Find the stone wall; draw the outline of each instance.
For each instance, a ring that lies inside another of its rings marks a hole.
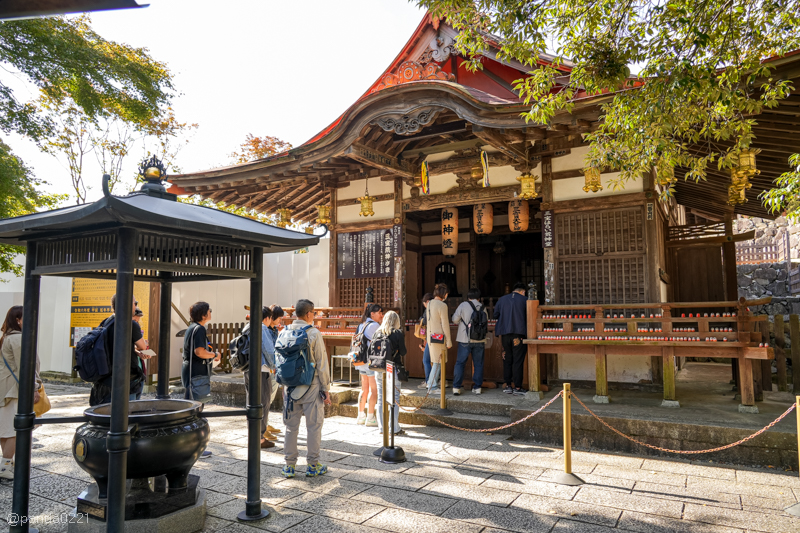
[[[795,259],[800,258],[800,224],[792,224],[788,222],[786,218],[782,216],[773,220],[751,217],[739,216],[734,222],[734,233],[744,233],[755,229],[756,233],[754,241],[755,244],[768,244],[783,245],[786,233],[789,233],[789,243],[791,251],[791,257]]]
[[[739,291],[739,296],[749,299],[756,299],[768,296],[779,297],[790,297],[789,275],[790,263],[762,263],[760,264],[743,264],[737,265],[737,279]]]

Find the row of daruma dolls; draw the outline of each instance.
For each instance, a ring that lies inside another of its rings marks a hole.
[[[443,208],[442,213],[442,248],[444,256],[455,256],[458,252],[458,208]],[[524,232],[528,230],[530,215],[528,201],[520,199],[515,199],[509,202],[508,217],[509,228],[513,232]],[[488,202],[474,205],[473,212],[473,226],[476,234],[490,234],[494,227],[493,205]]]

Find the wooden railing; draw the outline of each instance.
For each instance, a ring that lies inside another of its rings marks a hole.
[[[789,278],[789,282],[790,294],[794,296],[800,295],[800,265],[795,268],[790,270]]]
[[[232,340],[241,333],[245,323],[222,323],[220,324],[209,324],[206,326],[208,342],[211,344],[215,351],[219,351],[221,355],[221,362],[218,369],[227,373],[231,373],[232,369],[230,362],[230,354],[229,345]]]
[[[736,243],[736,258],[737,264],[746,264],[777,263],[791,260],[788,234],[787,232],[779,243],[767,244],[757,244],[749,241]]]

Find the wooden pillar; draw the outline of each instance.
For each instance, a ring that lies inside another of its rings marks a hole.
[[[732,213],[727,213],[724,220],[726,239],[722,246],[723,258],[723,273],[725,292],[725,299],[728,301],[734,301],[738,300],[738,290],[735,243],[733,239]],[[742,359],[731,359],[732,371],[732,376],[734,383],[734,390],[738,389],[741,392],[739,364]],[[742,332],[741,324],[740,322],[739,332]],[[740,307],[740,317],[742,310]]]
[[[662,407],[679,407],[679,402],[677,401],[674,347],[666,346],[662,348],[663,372],[663,396]]]
[[[661,252],[664,244],[660,238],[659,226],[662,222],[658,200],[655,190],[654,169],[649,172],[643,173],[642,177],[644,186],[645,198],[644,234],[645,238],[645,297],[647,302],[662,303],[661,295],[659,269]],[[663,358],[659,356],[652,356],[651,361],[652,383],[663,383]]]
[[[160,312],[161,304],[160,300],[161,288],[161,282],[151,282],[149,285],[150,298],[149,299],[149,307],[147,316],[148,326],[148,341],[150,348],[160,354]],[[158,355],[143,363],[146,367],[147,371],[147,385],[152,386],[158,365],[159,355]],[[164,354],[167,358],[169,354]]]
[[[529,344],[527,349],[528,367],[528,379],[530,395],[534,399],[543,399],[543,394],[541,383],[541,356],[538,351],[538,346]],[[527,300],[527,339],[536,339],[538,336],[537,329],[538,307],[539,303],[538,300]]]
[[[800,395],[800,315],[792,314],[790,318],[791,358],[792,358],[792,376],[793,390],[796,395]]]
[[[740,384],[741,404],[739,408],[740,412],[758,413],[758,409],[755,405],[754,385],[753,380],[752,365],[744,358],[743,349],[738,349],[740,355],[739,360],[740,364],[738,366],[739,370]]]
[[[762,373],[761,360],[751,360],[752,371],[753,375],[754,387],[754,393],[755,401],[763,401],[764,399],[763,389],[762,382]]]
[[[394,179],[394,225],[401,225],[400,237],[401,241],[400,245],[401,257],[395,259],[395,268],[400,270],[399,274],[395,272],[395,284],[394,289],[396,304],[400,311],[400,316],[401,324],[405,323],[407,315],[406,305],[407,301],[406,288],[406,260],[404,223],[403,208],[402,204],[403,196],[403,181],[400,177]]]
[[[337,206],[337,189],[331,187],[330,192],[330,200],[331,210],[330,215],[331,221],[330,225],[329,276],[329,307],[338,307],[340,304],[338,286],[337,270],[338,252],[338,242],[336,225],[338,221]]]
[[[761,375],[762,391],[772,392],[772,385],[771,360],[759,360],[761,368]],[[766,320],[762,322],[758,322],[758,328],[761,333],[761,341],[768,347],[770,343],[769,328],[769,324]]]
[[[596,345],[595,348],[596,370],[596,394],[594,398],[594,403],[609,403],[607,372],[607,358],[605,346],[601,345]]]
[[[785,324],[783,315],[776,315],[774,319],[774,327],[775,343],[776,347],[775,352],[777,372],[777,383],[778,391],[787,391],[787,370],[785,348]]]

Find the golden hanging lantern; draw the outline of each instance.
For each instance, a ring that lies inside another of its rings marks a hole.
[[[493,230],[493,207],[491,203],[481,203],[475,205],[473,209],[473,225],[477,234],[490,234]]]
[[[417,188],[421,187],[422,183],[422,179],[421,175],[414,175],[412,182],[412,187],[417,187]]]
[[[536,191],[535,183],[538,178],[536,175],[532,175],[528,172],[527,172],[515,178],[521,183],[521,191],[519,195],[519,198],[527,200],[538,198],[538,194]]]
[[[472,179],[476,181],[484,179],[483,178],[483,171],[482,166],[478,165],[471,168],[471,175]]]
[[[368,188],[368,179],[365,179],[365,194],[363,197],[359,197],[358,200],[361,205],[361,209],[358,216],[362,216],[366,217],[370,216],[374,216],[373,204],[376,199],[375,197],[369,195]]]
[[[306,226],[305,231],[306,234],[314,235],[314,227],[312,226]]]
[[[316,206],[318,210],[318,218],[316,219],[316,223],[321,225],[322,224],[327,224],[331,223],[330,215],[331,211],[331,206],[325,204],[321,204]]]
[[[585,181],[585,185],[583,188],[584,192],[591,192],[595,193],[603,189],[601,178],[601,173],[599,168],[595,167],[589,167],[584,170]]]
[[[282,208],[277,211],[279,218],[277,226],[281,228],[285,228],[292,223],[291,219],[292,215],[292,211],[286,208]]]
[[[745,204],[748,201],[746,197],[746,188],[740,188],[735,185],[731,185],[728,189],[728,204],[733,206]]]
[[[751,177],[759,173],[756,167],[756,156],[761,150],[759,149],[750,148],[739,151],[738,160],[737,171]]]

